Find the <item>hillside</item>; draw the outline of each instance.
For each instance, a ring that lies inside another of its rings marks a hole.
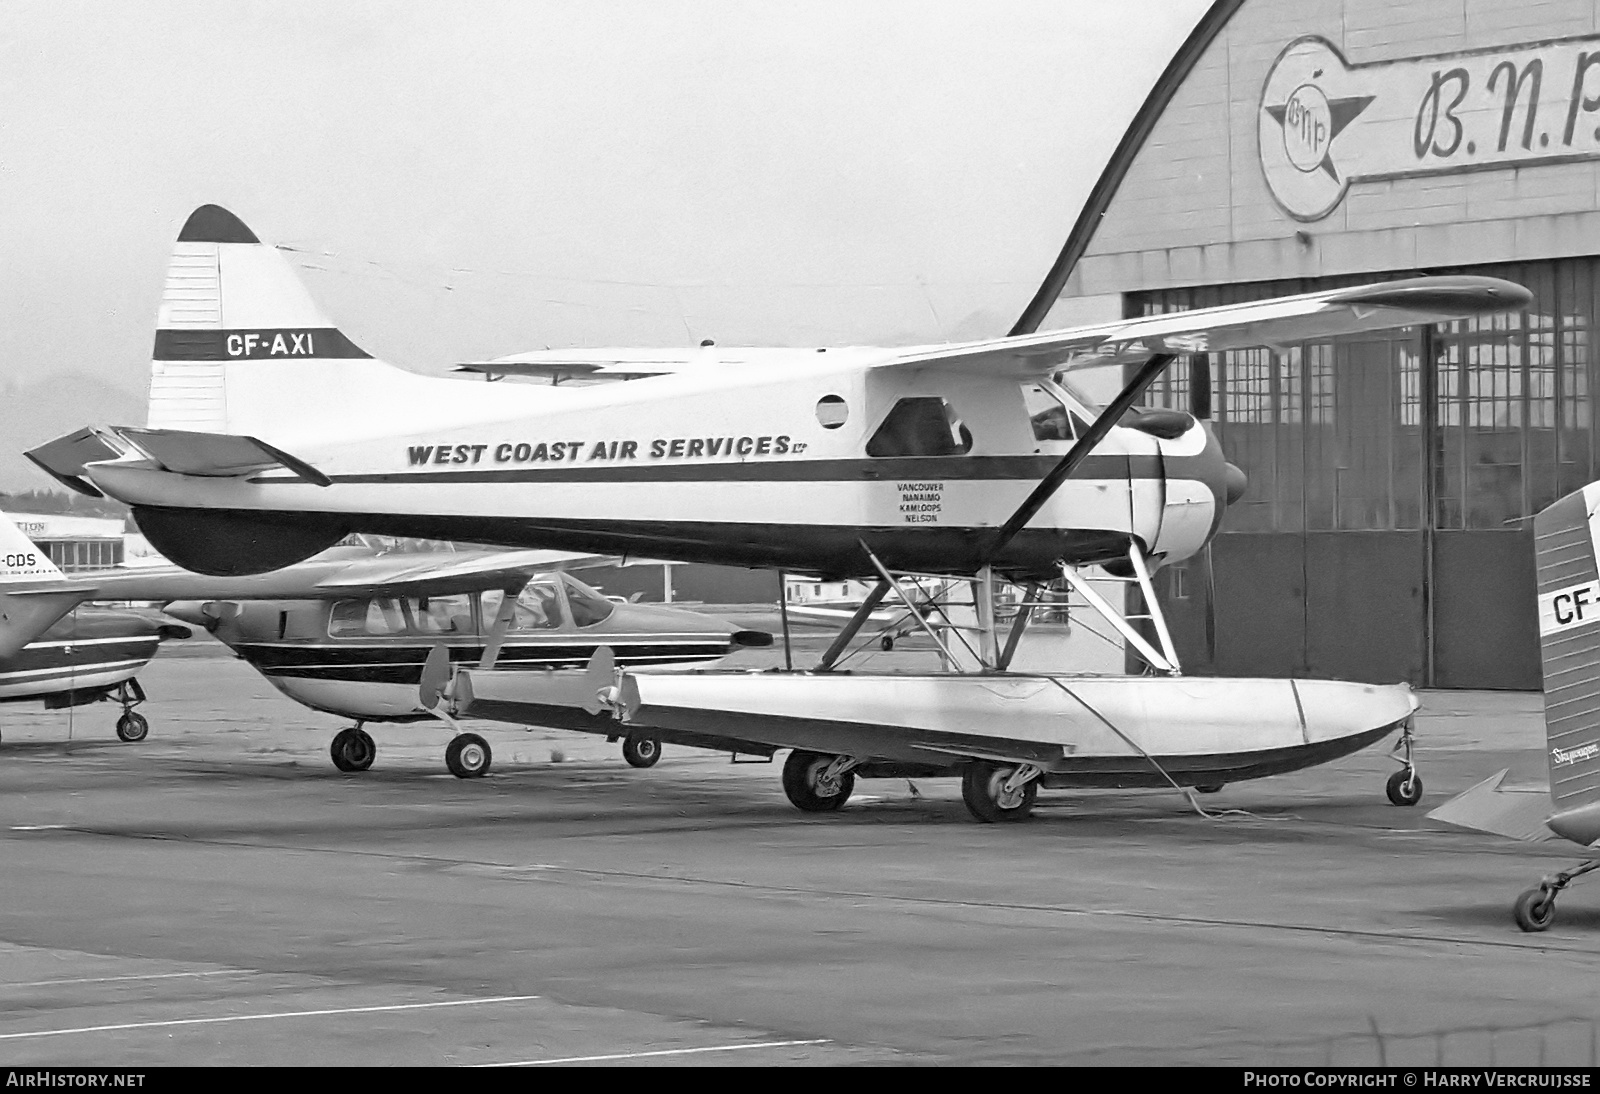
[[[0,386],[0,492],[60,487],[23,457],[22,451],[88,424],[142,425],[145,420],[145,396],[82,374],[68,373],[30,384]]]

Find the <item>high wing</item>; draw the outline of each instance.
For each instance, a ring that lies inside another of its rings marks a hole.
[[[548,378],[554,386],[568,380],[620,381],[672,374],[691,366],[682,354],[661,357],[629,356],[626,350],[607,352],[601,351],[582,354],[539,353],[518,355],[486,361],[462,362],[456,366],[456,371],[481,373],[493,379],[505,376]]]
[[[963,371],[990,376],[1015,375],[1019,380],[1067,370],[1142,362],[1156,355],[1196,354],[1265,346],[1270,347],[1412,325],[1437,323],[1524,308],[1532,301],[1531,293],[1520,285],[1489,277],[1452,276],[1415,278],[1234,305],[1169,313],[1088,327],[940,347],[923,347],[888,357],[873,367]]]
[[[313,596],[443,595],[497,588],[521,588],[533,575],[578,565],[591,565],[614,561],[611,557],[557,551],[529,550],[464,553],[442,564],[435,555],[421,561],[417,555],[384,556],[350,564],[338,573],[317,582],[312,591]]]
[[[611,348],[543,350],[511,355],[484,361],[470,361],[457,364],[456,371],[483,373],[491,379],[507,376],[536,377],[550,380],[553,386],[572,380],[593,382],[631,380],[725,366],[751,366],[770,367],[812,360],[817,353],[855,352],[859,347],[836,347],[832,349],[781,347],[718,346],[711,344],[687,349]]]

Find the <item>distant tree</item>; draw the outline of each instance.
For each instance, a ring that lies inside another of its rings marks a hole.
[[[9,513],[59,514],[123,519],[127,527],[131,509],[125,504],[110,498],[91,498],[74,493],[49,490],[32,489],[24,491],[5,493],[0,491],[0,510]]]

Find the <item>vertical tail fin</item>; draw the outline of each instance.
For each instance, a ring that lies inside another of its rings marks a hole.
[[[36,583],[64,579],[63,573],[51,560],[46,552],[33,543],[9,516],[0,512],[0,585],[24,582]]]
[[[1551,793],[1556,812],[1547,823],[1557,834],[1587,846],[1600,839],[1600,563],[1600,483],[1594,483],[1556,502],[1535,518],[1538,610]]]
[[[290,415],[304,391],[285,390],[299,375],[310,379],[316,372],[370,357],[335,328],[309,296],[292,266],[276,248],[263,242],[232,213],[214,204],[196,208],[181,229],[169,265],[158,316],[152,364],[148,427],[203,432],[251,432],[275,411]],[[278,397],[269,408],[260,407],[261,391],[238,391],[239,370],[272,363],[302,367],[272,370],[266,394],[276,387]]]
[[[0,513],[0,660],[10,657],[36,638],[85,598],[88,591],[69,586],[62,573],[45,552],[26,537],[13,520]]]

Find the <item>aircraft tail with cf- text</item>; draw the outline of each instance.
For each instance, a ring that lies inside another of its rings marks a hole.
[[[0,514],[0,660],[12,656],[42,633],[84,599],[85,593],[66,586],[62,573],[43,550],[26,537],[13,521]]]
[[[1434,810],[1429,817],[1459,826],[1526,841],[1540,841],[1561,837],[1585,847],[1600,845],[1600,560],[1600,485],[1597,481],[1559,500],[1535,517],[1538,619],[1544,686],[1544,708],[1549,786],[1503,787],[1507,768]],[[1514,918],[1526,930],[1544,930],[1553,918],[1555,897],[1570,881],[1600,863],[1596,860],[1543,879],[1539,888],[1525,892],[1517,901]]]

